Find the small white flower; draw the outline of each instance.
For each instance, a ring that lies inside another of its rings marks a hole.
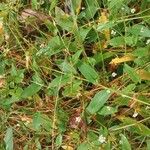
[[[121,7],[121,10],[124,11],[126,9],[123,7]]]
[[[133,9],[132,7],[131,12],[133,15],[136,11],[136,9],[134,8]]]
[[[20,124],[16,124],[17,127],[20,127]]]
[[[112,30],[111,31],[111,35],[116,35],[116,31]]]
[[[117,73],[113,72],[112,75],[112,77],[116,77],[117,75]]]
[[[80,123],[81,121],[81,117],[76,117],[75,120],[76,123]]]
[[[109,112],[111,110],[109,106],[105,107],[108,109]]]
[[[106,143],[106,137],[105,137],[102,135],[100,135],[98,139],[98,140],[102,145],[102,143]]]
[[[142,27],[140,31],[142,34],[144,32],[144,28]]]
[[[149,38],[146,42],[146,45],[150,44],[150,40]]]
[[[24,124],[27,126],[29,123],[30,125],[30,121],[28,119]]]
[[[40,48],[44,48],[45,46],[45,44],[43,42],[40,46]]]
[[[122,141],[120,139],[119,144],[122,144]]]
[[[135,111],[133,115],[133,116],[135,119],[138,115],[139,114]]]
[[[81,10],[85,10],[85,7],[81,7]]]
[[[111,93],[111,91],[109,90],[105,91],[108,93]]]

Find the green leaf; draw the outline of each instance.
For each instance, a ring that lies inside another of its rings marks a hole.
[[[109,21],[111,22],[102,23],[98,24],[97,29],[97,31],[101,31],[111,28],[116,25],[114,21]]]
[[[98,4],[97,0],[92,1],[90,0],[86,0],[85,3],[86,1],[85,5],[86,3],[86,10],[85,11],[86,19],[90,19],[93,18],[99,7]]]
[[[70,31],[70,32],[74,30],[76,26],[75,25],[72,18],[70,17],[72,16],[70,16],[64,12],[61,8],[57,7],[55,7],[55,14],[56,16],[55,20],[56,22],[63,30]]]
[[[81,6],[82,0],[72,0],[72,5],[74,13],[78,14]]]
[[[150,37],[150,30],[146,27],[143,25],[135,25],[130,29],[129,28],[128,32],[136,36],[149,37]]]
[[[13,131],[11,127],[7,129],[6,132],[4,139],[6,147],[5,146],[6,150],[13,150]]]
[[[149,54],[149,48],[147,47],[141,47],[137,48],[137,49],[133,51],[133,55],[140,57],[148,56]]]
[[[131,150],[131,146],[127,138],[122,134],[121,135],[121,142],[120,140],[121,144],[121,148],[123,148],[120,150]]]
[[[134,84],[130,84],[128,85],[124,88],[122,89],[122,93],[127,94],[133,91],[136,87],[136,85]]]
[[[51,0],[50,11],[49,9],[50,13],[52,9],[54,9],[58,2],[58,0],[53,0],[52,2]]]
[[[104,116],[113,114],[117,112],[117,108],[112,107],[108,106],[104,106],[99,112],[98,110],[98,114],[99,114]]]
[[[78,147],[77,150],[89,150],[90,149],[91,150],[92,148],[90,144],[86,142],[81,143]]]
[[[61,41],[60,37],[58,36],[54,36],[56,37],[52,37],[49,41],[47,46],[43,48],[40,49],[36,54],[37,56],[41,56],[42,55],[43,57],[43,53],[45,55],[51,56],[60,52],[61,52],[62,49],[64,45],[63,44]]]
[[[124,45],[125,44],[125,40],[124,37],[120,36],[112,38],[109,42],[111,46],[115,47],[119,47]]]
[[[86,109],[88,113],[89,112],[91,114],[95,114],[96,112],[100,110],[100,108],[104,107],[103,106],[109,98],[111,94],[109,90],[103,90],[95,94],[94,99],[93,97],[90,103]]]
[[[140,84],[141,80],[140,77],[133,68],[129,66],[126,64],[124,64],[124,72],[127,73],[133,82],[138,83],[139,82]]]
[[[150,140],[148,140],[146,141],[147,145],[147,150],[150,150]]]
[[[81,86],[82,81],[78,80],[73,80],[73,83],[72,83],[64,88],[63,95],[65,96],[72,97],[77,96],[77,95],[81,89],[80,84]]]
[[[51,88],[57,87],[58,88],[63,86],[69,83],[71,83],[72,79],[71,81],[72,78],[71,75],[67,74],[68,75],[62,75],[58,76],[54,79],[52,80],[48,87],[48,89]]]
[[[64,63],[63,61],[60,65],[58,65],[61,70],[65,73],[69,73],[76,74],[76,71],[72,64],[65,60],[64,59]]]
[[[36,0],[31,0],[31,4],[33,9],[37,9],[38,7],[38,1]]]
[[[47,115],[43,114],[41,114],[41,120],[42,124],[41,124],[44,129],[49,132],[51,132],[52,128],[52,121]]]
[[[42,123],[41,116],[40,112],[36,112],[33,117],[33,128],[36,130],[40,130],[41,125]]]
[[[30,97],[37,93],[42,87],[41,85],[34,83],[33,83],[26,88],[24,90],[22,93],[21,97],[25,99],[26,98]]]
[[[137,121],[133,119],[128,117],[124,117],[122,120],[123,124],[120,126],[123,126],[127,127],[127,130],[133,133],[137,133],[137,134],[145,136],[149,136],[150,134],[150,129],[146,126],[144,124],[140,123]]]
[[[89,65],[85,63],[82,64],[82,65],[78,67],[80,72],[81,72],[84,77],[90,82],[94,84],[98,83],[99,76],[98,73],[93,69],[95,68],[93,68]]]
[[[56,138],[56,139],[55,143],[57,148],[61,148],[60,147],[62,144],[62,135],[60,133]]]
[[[82,27],[80,28],[79,29],[78,34],[79,34],[82,41],[83,43],[87,35],[91,29],[91,27],[84,28]]]

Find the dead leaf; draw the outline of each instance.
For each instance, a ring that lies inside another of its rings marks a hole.
[[[119,57],[112,59],[112,61],[108,64],[112,64],[116,65],[121,63],[135,60],[136,57],[131,54],[128,54],[124,55],[124,56],[119,58]]]
[[[21,121],[31,123],[32,121],[33,120],[29,117],[24,115],[25,116],[21,116],[20,115]]]
[[[4,22],[0,21],[0,35],[4,34],[3,33],[3,23]]]
[[[5,80],[4,76],[0,75],[0,88],[3,88],[6,83]]]
[[[61,147],[65,150],[74,150],[73,147],[72,147],[68,145],[65,145]]]
[[[99,23],[105,23],[109,21],[108,18],[109,15],[108,14],[107,10],[103,10],[101,13],[101,15],[99,19]],[[104,45],[103,43],[105,49],[107,46],[107,41],[108,41],[110,40],[110,30],[108,29],[104,29],[106,30],[102,31],[105,36],[106,40],[108,40],[104,42],[106,43]]]
[[[48,19],[51,20],[51,16],[43,14],[43,13],[36,11],[35,11],[31,9],[24,9],[21,13],[21,18],[19,18],[23,21],[24,21],[28,18],[31,17],[35,17],[40,20],[43,21]]]
[[[140,70],[138,70],[137,73],[140,77],[141,79],[146,80],[150,80],[150,72],[146,71],[142,69]]]

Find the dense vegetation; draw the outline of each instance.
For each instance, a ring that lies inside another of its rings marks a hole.
[[[59,149],[70,150],[129,150],[133,149],[142,150],[150,150],[150,55],[150,0],[3,0],[0,4],[0,150],[55,150]]]

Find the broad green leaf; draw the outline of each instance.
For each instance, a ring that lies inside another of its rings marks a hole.
[[[129,28],[128,32],[136,36],[149,37],[150,37],[150,29],[149,29],[143,25],[135,25],[130,29]]]
[[[77,150],[91,150],[92,148],[90,144],[86,142],[81,143],[78,147]]]
[[[136,37],[132,36],[122,37],[124,36],[120,36],[112,38],[109,42],[111,46],[116,47],[121,47],[125,45],[125,44],[129,46],[133,46],[136,45],[137,39]]]
[[[41,116],[40,112],[36,112],[33,117],[33,128],[38,131],[38,129],[39,131],[42,123]]]
[[[78,34],[79,34],[82,41],[83,43],[87,35],[91,29],[91,27],[87,27],[85,28],[81,27],[80,29],[79,27]]]
[[[25,88],[21,95],[21,97],[25,99],[26,98],[30,97],[37,93],[42,87],[41,85],[34,83],[30,84],[27,88]]]
[[[117,17],[117,13],[121,10],[121,7],[125,4],[126,0],[110,0],[108,3],[108,8],[110,12],[110,14],[112,18],[116,18]]]
[[[120,126],[125,126],[127,130],[133,133],[136,133],[140,135],[146,136],[150,136],[150,129],[146,126],[144,124],[140,123],[137,121],[128,117],[124,117],[121,121],[124,123]]]
[[[82,84],[82,81],[78,80],[73,80],[73,84],[72,82],[69,86],[68,84],[64,89],[63,94],[65,96],[72,97],[77,96],[77,95],[81,89],[80,85]]]
[[[43,54],[46,55],[51,56],[60,52],[61,52],[62,49],[64,45],[63,44],[61,41],[62,40],[58,37],[60,36],[56,36],[54,37],[53,37],[49,40],[48,45],[43,48],[42,48],[35,54],[38,56],[43,56]]]
[[[124,37],[120,36],[112,38],[109,42],[111,46],[116,47],[121,47],[125,45],[125,41]]]
[[[46,131],[51,132],[52,128],[52,121],[47,115],[43,114],[41,114],[41,119],[42,125],[41,123],[42,127],[42,129],[43,127]]]
[[[87,19],[89,19],[93,18],[99,7],[98,4],[97,0],[92,1],[90,0],[87,0],[85,1],[86,3],[85,2],[86,6],[85,14]]]
[[[130,84],[128,85],[124,88],[122,89],[122,93],[127,94],[133,91],[136,87],[136,85],[134,84]]]
[[[102,109],[101,108],[99,112],[98,110],[98,114],[103,115],[104,116],[113,114],[117,112],[117,108],[108,106],[104,106]]]
[[[58,25],[64,30],[72,32],[70,31],[74,31],[74,30],[76,27],[74,23],[72,18],[70,17],[72,16],[70,16],[64,12],[61,8],[57,7],[55,7],[55,13],[56,17],[55,20]]]
[[[58,76],[54,79],[52,80],[48,87],[49,88],[58,87],[56,88],[61,87],[69,83],[71,83],[72,79],[71,81],[72,78],[71,75],[67,74],[68,75],[62,75]]]
[[[126,64],[124,66],[124,72],[127,73],[133,82],[138,83],[139,82],[140,84],[141,80],[140,77],[133,68],[129,66]]]
[[[65,132],[67,130],[67,126],[69,117],[68,115],[63,109],[59,108],[57,111],[57,126],[60,133],[63,132]]]
[[[83,63],[82,65],[78,67],[80,72],[81,72],[84,77],[90,82],[94,84],[98,83],[99,76],[97,72],[96,72],[94,68],[92,68],[89,64]]]
[[[96,60],[96,64],[102,62],[106,59],[110,58],[115,55],[115,53],[108,51],[110,52],[103,53],[105,54],[100,53],[96,53],[93,58]]]
[[[74,12],[74,13],[78,14],[81,8],[81,6],[82,0],[72,0],[72,5]]]
[[[126,135],[121,134],[121,142],[120,140],[121,146],[121,150],[131,150],[131,146],[128,140],[125,136]]]
[[[103,23],[99,23],[97,27],[97,31],[101,32],[102,31],[106,29],[112,28],[112,27],[116,25],[114,21],[110,21],[110,22]]]
[[[13,150],[13,131],[11,127],[7,129],[6,132],[4,139],[6,147],[5,146],[6,150]]]
[[[72,54],[71,60],[72,64],[76,64],[79,60],[79,58],[82,52],[82,50],[78,50],[73,56]]]
[[[111,94],[112,93],[108,90],[103,90],[99,92],[95,94],[96,95],[92,98],[90,103],[86,109],[88,113],[89,112],[91,114],[95,114],[96,112],[100,110],[100,108],[104,107],[103,106],[109,98]]]
[[[39,113],[41,112],[36,112],[33,117],[33,128],[37,131],[39,131],[41,128],[47,131],[51,131],[52,127],[52,122],[50,118],[46,115],[44,114]]]
[[[135,49],[132,54],[135,56],[142,57],[150,55],[149,54],[149,48],[147,47],[140,47],[136,49]]]
[[[76,71],[72,64],[65,60],[60,64],[58,65],[61,70],[65,73],[69,73],[76,74]]]
[[[125,0],[116,0],[118,1],[114,0],[110,0],[112,1],[109,1],[109,8],[112,9],[116,9],[116,7],[119,8],[121,7],[124,1]]]

